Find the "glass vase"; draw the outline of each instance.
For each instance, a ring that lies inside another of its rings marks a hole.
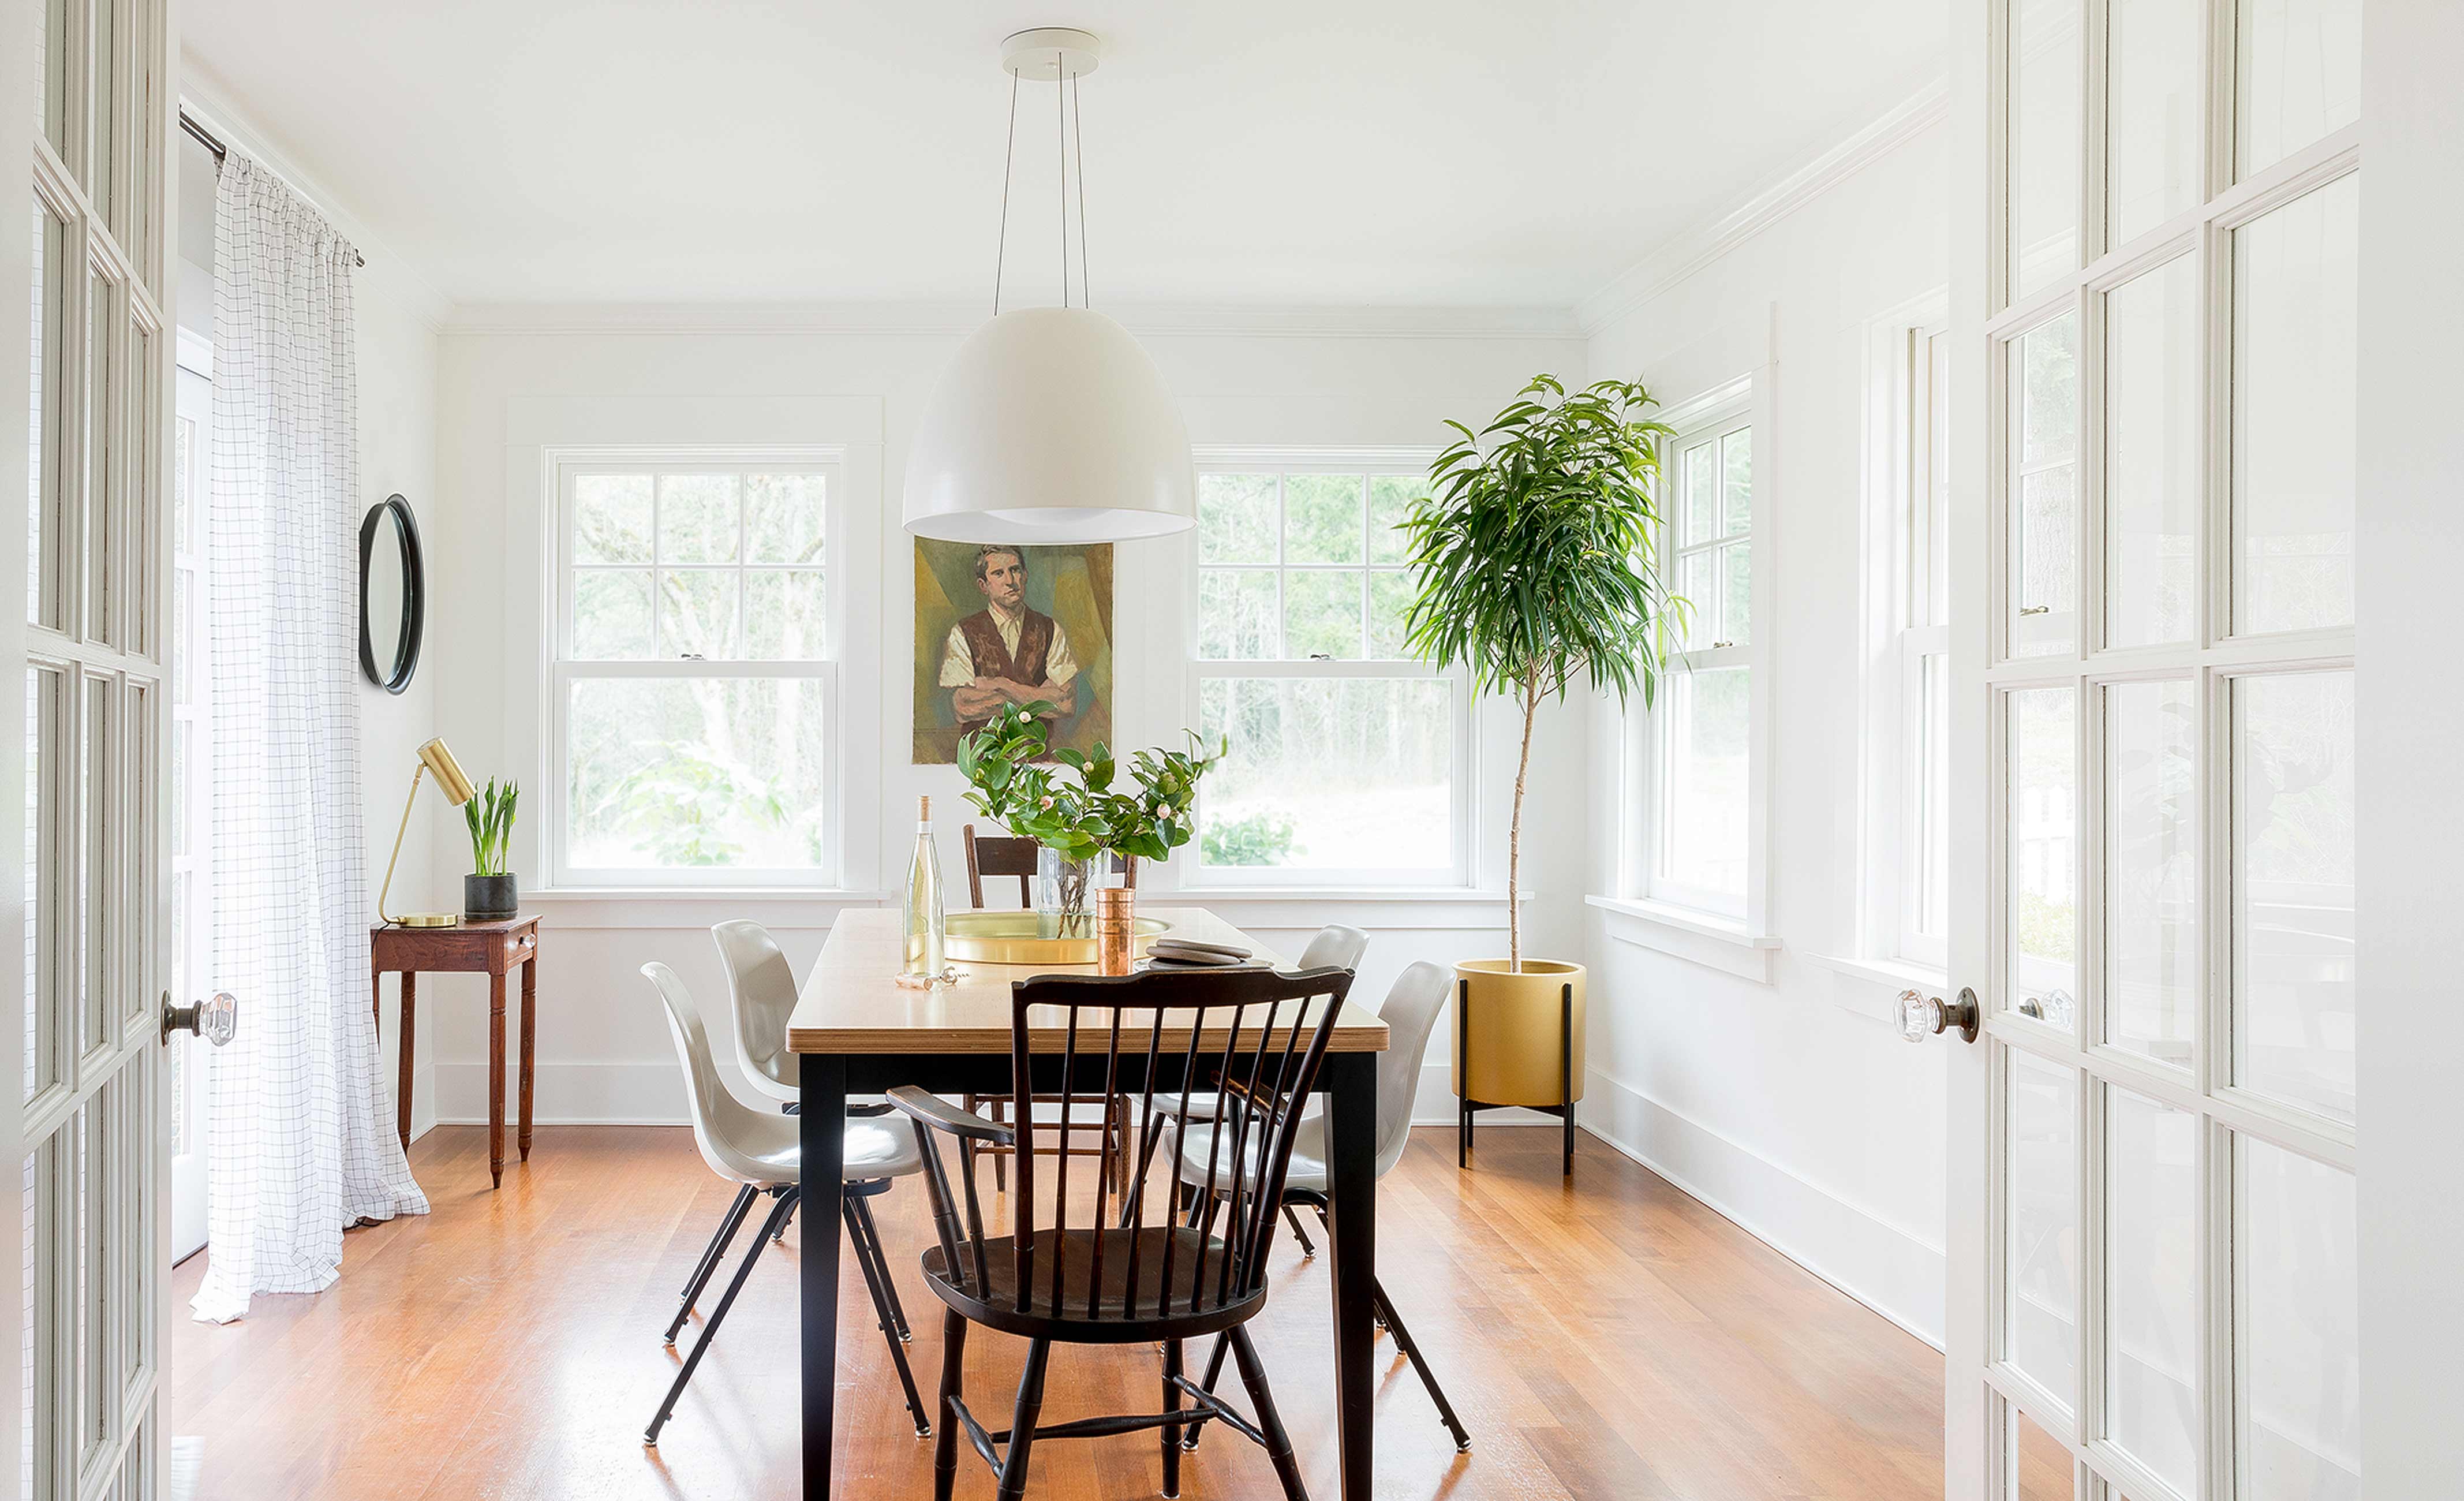
[[[1039,847],[1033,891],[1039,938],[1078,938],[1091,936],[1093,929],[1089,909],[1093,885],[1094,861],[1070,859],[1050,847]]]

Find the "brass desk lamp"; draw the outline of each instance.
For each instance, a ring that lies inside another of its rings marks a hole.
[[[442,791],[453,806],[462,806],[475,794],[473,785],[441,738],[433,738],[417,747],[419,762],[381,893],[378,911],[382,921],[407,928],[439,928],[458,925],[461,920],[459,914],[407,914],[397,916],[387,916],[385,906],[392,875],[422,776],[433,770]]]

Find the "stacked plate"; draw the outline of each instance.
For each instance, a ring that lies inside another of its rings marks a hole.
[[[1251,952],[1244,948],[1165,935],[1154,940],[1147,955],[1151,963],[1157,968],[1212,968],[1236,967],[1252,962]]]

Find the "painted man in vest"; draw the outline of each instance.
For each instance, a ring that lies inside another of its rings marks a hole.
[[[1075,701],[1071,685],[1080,671],[1065,632],[1053,619],[1029,607],[1025,602],[1026,563],[1020,549],[997,545],[979,546],[975,563],[976,583],[988,607],[957,622],[948,636],[937,683],[949,692],[961,735],[981,729],[993,713],[1008,705],[1048,700],[1066,714]]]

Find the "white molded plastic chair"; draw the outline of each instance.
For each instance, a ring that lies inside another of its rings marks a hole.
[[[763,925],[745,919],[715,924],[711,931],[728,974],[734,1018],[737,1059],[755,1090],[784,1104],[795,1104],[800,1098],[798,1057],[785,1047],[785,1030],[799,993],[792,966]]]
[[[1150,1165],[1156,1145],[1169,1120],[1187,1115],[1194,1121],[1213,1118],[1216,1111],[1216,1095],[1212,1093],[1186,1094],[1160,1092],[1154,1095],[1142,1130],[1134,1172],[1123,1180],[1126,1184],[1141,1181]],[[1330,923],[1313,937],[1293,967],[1296,972],[1330,967],[1357,970],[1369,938],[1360,928]],[[1314,1254],[1303,1231],[1287,1207],[1286,1219],[1310,1254]]]
[[[655,1446],[658,1435],[766,1246],[782,1237],[799,1200],[800,1123],[793,1117],[747,1107],[727,1089],[716,1068],[697,1004],[671,967],[655,961],[641,967],[662,999],[684,1071],[696,1145],[713,1172],[739,1186],[736,1199],[686,1285],[679,1309],[665,1335],[671,1346],[753,1205],[765,1193],[776,1203],[646,1431],[645,1443]],[[849,1118],[845,1131],[844,1216],[856,1260],[866,1277],[919,1435],[930,1434],[929,1420],[905,1357],[906,1327],[868,1203],[869,1198],[888,1189],[891,1180],[922,1170],[913,1132],[869,1118]]]
[[[1376,1061],[1377,1141],[1375,1171],[1381,1180],[1400,1160],[1409,1137],[1416,1091],[1427,1048],[1451,987],[1448,973],[1423,960],[1410,965],[1397,980],[1377,1013],[1389,1027],[1389,1046]],[[1324,1225],[1330,1182],[1324,1114],[1319,1109],[1298,1122],[1284,1192],[1283,1210],[1308,1254],[1314,1252],[1290,1212],[1294,1203],[1313,1207]],[[1471,1440],[1397,1314],[1381,1282],[1373,1280],[1374,1311],[1416,1369],[1461,1450],[1469,1448]],[[1211,1103],[1202,1116],[1194,1107],[1184,1133],[1176,1141],[1179,1156],[1178,1178],[1185,1188],[1200,1194],[1211,1180],[1212,1133],[1206,1122],[1214,1114]],[[1225,1355],[1221,1340],[1211,1357],[1204,1383],[1211,1392]],[[1222,1168],[1218,1194],[1227,1191],[1232,1170]],[[1183,1446],[1194,1448],[1199,1429],[1192,1425]]]

